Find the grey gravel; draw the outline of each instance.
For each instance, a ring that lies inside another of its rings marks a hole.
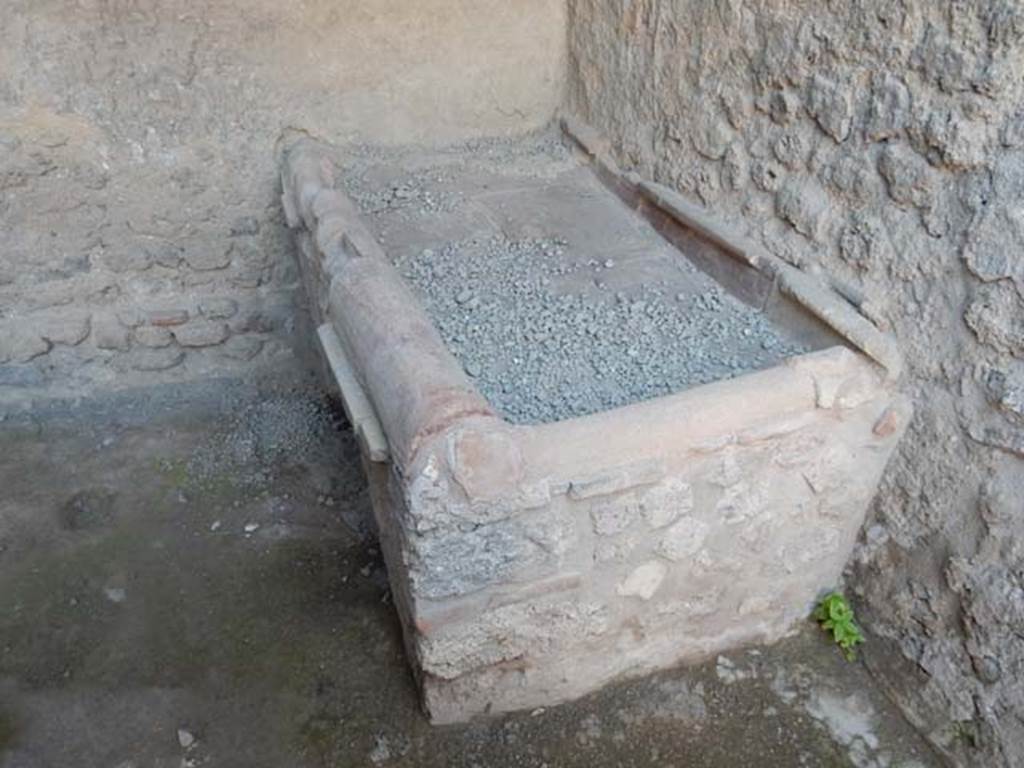
[[[488,400],[513,423],[549,422],[598,412],[771,366],[781,359],[807,350],[777,334],[764,315],[733,298],[681,257],[678,269],[693,271],[691,278],[704,288],[694,295],[668,293],[655,284],[632,294],[601,292],[597,295],[557,291],[554,284],[569,273],[615,268],[614,261],[567,264],[562,257],[566,243],[553,239],[513,241],[500,236],[484,241],[455,242],[398,260],[395,265],[416,289],[446,343]]]
[[[315,453],[336,429],[340,418],[325,399],[317,392],[297,390],[265,394],[261,400],[244,402],[226,411],[220,422],[191,456],[185,467],[191,485],[202,487],[214,485],[226,478],[236,487],[266,488],[275,478],[275,474],[281,465],[302,460]]]
[[[488,168],[501,172],[513,167],[520,173],[534,177],[556,173],[570,163],[572,155],[557,132],[542,130],[534,134],[516,139],[486,138],[476,139],[439,150],[431,162],[423,163],[424,149],[418,146],[382,147],[370,144],[348,145],[337,159],[340,180],[346,192],[367,215],[373,215],[385,212],[398,213],[410,219],[428,218],[458,210],[465,201],[462,192],[453,184],[468,167],[475,169]],[[400,176],[382,185],[372,172],[379,163],[406,167]]]
[[[442,148],[349,146],[336,157],[340,183],[361,209],[396,266],[420,294],[427,311],[468,376],[499,411],[513,423],[551,422],[610,409],[765,367],[806,350],[777,334],[760,313],[732,298],[682,256],[666,256],[666,243],[596,181],[555,132],[541,132],[515,140],[489,140]],[[607,233],[607,239],[594,240],[593,231]]]

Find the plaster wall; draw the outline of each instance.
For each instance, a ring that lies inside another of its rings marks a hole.
[[[344,141],[441,142],[524,131],[549,121],[561,99],[565,48],[565,8],[563,0],[368,0],[313,0],[283,3],[270,0],[0,0],[0,403],[245,371],[262,364],[288,361],[293,353],[297,279],[291,243],[282,226],[274,172],[274,145],[283,129],[294,128]]]

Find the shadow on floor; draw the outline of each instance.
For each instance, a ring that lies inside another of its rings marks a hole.
[[[0,764],[1,768],[199,766],[259,768],[341,766],[798,766],[919,767],[939,764],[927,747],[875,690],[861,664],[848,664],[811,625],[784,644],[722,656],[704,665],[620,684],[577,703],[454,727],[432,728],[420,714],[378,552],[364,529],[369,508],[353,439],[328,403],[316,393],[293,385],[219,383],[162,397],[109,400],[35,417],[0,420]]]

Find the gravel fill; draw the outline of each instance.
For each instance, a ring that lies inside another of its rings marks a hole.
[[[344,147],[335,159],[341,186],[365,214],[371,217],[384,212],[398,212],[409,217],[426,217],[455,212],[466,201],[457,181],[468,171],[490,171],[498,175],[523,177],[535,181],[556,176],[576,164],[561,135],[546,129],[517,139],[481,138],[446,147],[427,150],[420,146],[384,147],[366,144],[355,144]],[[382,168],[403,169],[385,184],[375,176],[374,172]]]
[[[323,448],[324,444],[332,440],[342,424],[342,416],[324,396],[313,392],[293,391],[266,394],[258,401],[243,401],[226,411],[188,461],[185,467],[190,485],[203,487],[227,477],[235,487],[263,488],[273,481],[281,468],[307,460]]]
[[[567,263],[564,254],[566,243],[551,239],[514,241],[498,236],[486,241],[455,242],[396,261],[396,266],[413,285],[446,343],[485,396],[510,422],[523,424],[550,422],[590,414],[683,390],[698,385],[769,367],[786,357],[809,351],[775,332],[764,315],[732,297],[680,256],[678,269],[693,272],[692,279],[705,288],[695,294],[672,294],[655,285],[627,294],[604,291],[561,293],[555,285],[573,272],[595,273],[594,285],[602,284],[598,276],[620,267],[612,260]]]

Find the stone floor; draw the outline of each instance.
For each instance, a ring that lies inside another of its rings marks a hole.
[[[786,643],[724,655],[703,665],[620,684],[577,703],[454,727],[432,728],[420,713],[389,598],[383,565],[365,526],[368,504],[353,442],[329,401],[297,382],[217,383],[89,402],[0,419],[0,768],[209,766],[257,768],[344,766],[938,766],[928,747],[876,691],[862,663],[848,664],[811,624]]]

